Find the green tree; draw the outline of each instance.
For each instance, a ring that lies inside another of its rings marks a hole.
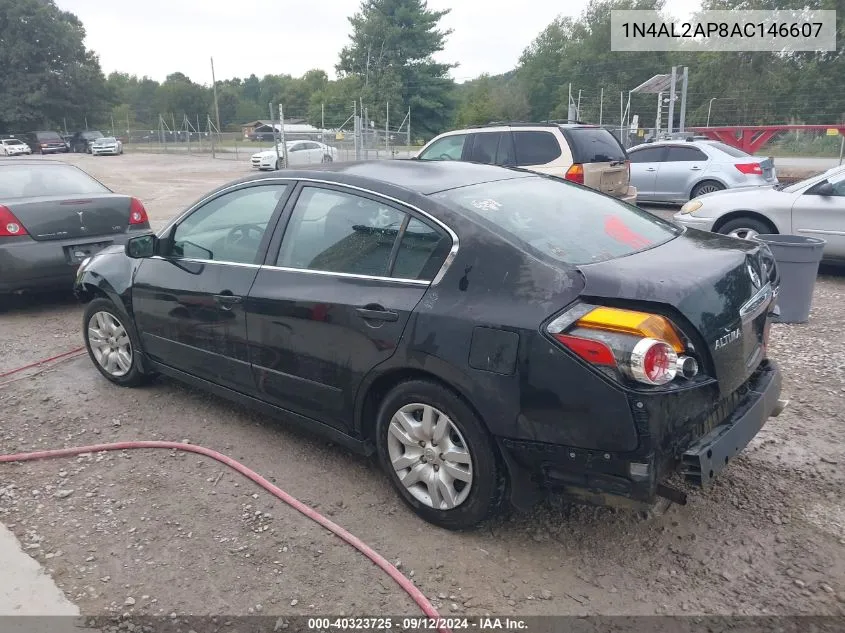
[[[385,104],[389,102],[391,111],[403,114],[410,106],[414,128],[421,136],[430,137],[446,128],[451,121],[454,108],[453,93],[454,84],[447,74],[455,65],[434,62],[433,56],[443,50],[446,39],[452,31],[439,29],[439,22],[449,11],[430,11],[425,0],[363,0],[358,13],[349,18],[352,29],[349,43],[341,52],[337,70],[343,76],[357,76],[362,84],[359,98],[368,109],[370,118],[380,124],[384,122]]]
[[[66,118],[68,125],[79,125],[86,115],[94,119],[107,113],[110,106],[110,97],[97,57],[84,46],[85,29],[76,16],[59,9],[53,0],[0,0],[0,66],[3,76],[0,86],[0,130],[17,131],[35,126],[57,126]]]
[[[211,111],[211,101],[210,89],[194,83],[182,73],[177,72],[169,75],[163,83],[156,89],[155,103],[158,109],[158,113],[164,115],[172,115],[177,122],[177,127],[185,114],[192,122],[199,115],[201,122]]]

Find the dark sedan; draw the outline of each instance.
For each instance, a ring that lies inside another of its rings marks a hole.
[[[81,265],[75,290],[86,302],[83,335],[94,365],[117,385],[136,386],[159,372],[306,425],[363,454],[376,453],[401,497],[423,518],[446,528],[468,528],[492,514],[505,498],[522,508],[548,487],[588,502],[646,507],[661,497],[684,502],[683,494],[664,480],[677,470],[704,487],[782,407],[780,370],[767,356],[769,325],[778,285],[777,269],[765,246],[681,227],[590,189],[552,177],[476,164],[384,161],[252,176],[214,190],[159,232],[101,252]]]
[[[82,260],[101,249],[114,244],[124,244],[128,238],[151,231],[146,211],[139,199],[115,193],[80,169],[64,163],[45,160],[0,160],[0,303],[4,302],[3,295],[22,291],[72,288],[77,267]]]

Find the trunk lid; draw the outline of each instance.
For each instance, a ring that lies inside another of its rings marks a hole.
[[[628,158],[624,149],[616,138],[606,129],[596,126],[564,126],[561,130],[569,146],[574,163],[582,165],[584,172],[584,185],[616,197],[624,196],[628,190],[630,179],[627,163]]]
[[[583,295],[631,301],[659,303],[679,311],[695,329],[707,348],[698,354],[710,356],[722,396],[730,394],[749,378],[765,355],[764,342],[770,295],[764,294],[768,279],[763,267],[759,244],[690,229],[683,234],[657,247],[614,260],[579,266],[587,283]]]
[[[75,238],[88,238],[123,233],[128,229],[130,212],[131,197],[118,194],[93,194],[77,197],[57,196],[44,196],[10,200],[4,204],[18,219],[32,238],[41,241]]]

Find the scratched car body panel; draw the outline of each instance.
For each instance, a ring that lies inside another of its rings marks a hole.
[[[678,499],[664,481],[679,469],[696,484],[707,485],[729,459],[711,465],[712,456],[733,456],[780,408],[780,370],[767,356],[766,343],[779,282],[776,265],[764,245],[681,228],[616,199],[559,179],[484,164],[384,160],[248,177],[216,189],[153,236],[102,251],[81,266],[76,287],[79,298],[108,308],[133,334],[132,382],[157,371],[318,431],[362,454],[377,452],[400,495],[422,518],[447,527],[468,527],[499,505],[490,486],[501,476],[513,504],[523,508],[548,488],[592,503],[646,506],[661,496]],[[411,402],[444,409],[458,432],[451,437],[476,464],[465,493],[426,508],[425,495],[410,486],[436,484],[437,451],[408,448],[398,457],[390,450],[392,407],[413,386]],[[131,381],[103,373],[119,385]]]

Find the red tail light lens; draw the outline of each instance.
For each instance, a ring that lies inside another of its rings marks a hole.
[[[593,364],[614,367],[616,367],[616,360],[612,350],[606,345],[600,341],[563,334],[553,334],[554,338],[585,360]]]
[[[133,197],[130,203],[130,210],[129,225],[137,225],[147,223],[149,220],[147,213],[144,206],[141,201]]]
[[[22,224],[12,212],[6,207],[0,204],[0,237],[12,237],[28,235],[27,231]]]
[[[579,184],[584,184],[584,169],[582,164],[574,163],[567,171],[565,175],[565,179]]]
[[[762,175],[763,171],[761,165],[758,163],[746,163],[742,164],[735,164],[735,166],[741,173],[745,174],[758,175]]]

